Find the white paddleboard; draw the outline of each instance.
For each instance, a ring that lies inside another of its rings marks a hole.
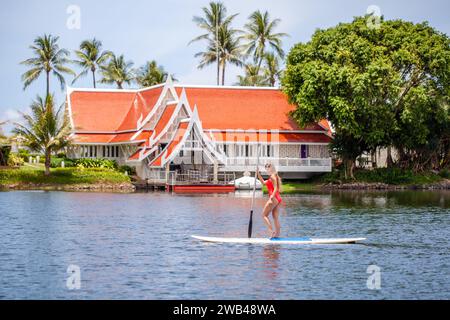
[[[340,244],[348,244],[355,243],[361,241],[366,240],[366,238],[312,238],[305,237],[299,238],[236,238],[214,237],[208,237],[192,235],[193,238],[204,241],[208,242],[223,243],[230,243],[253,244],[270,244],[274,245],[279,244]]]

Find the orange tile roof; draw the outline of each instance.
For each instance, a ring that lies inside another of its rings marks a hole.
[[[279,90],[257,88],[259,89],[237,88],[233,89],[229,88],[210,88],[184,87],[191,106],[197,105],[199,115],[204,129],[267,129],[290,130],[300,130],[299,125],[289,117],[289,112],[295,109],[295,106],[289,104],[287,98],[283,92]],[[303,129],[318,130],[324,130],[316,124],[313,124]],[[179,95],[183,87],[179,85],[176,89]]]
[[[161,132],[167,125],[175,110],[176,106],[175,104],[169,104],[171,105],[167,105],[159,120],[154,129],[155,133],[155,137],[159,135]]]
[[[79,143],[131,143],[144,140],[145,139],[138,139],[139,137],[133,140],[130,138],[136,133],[131,132],[129,133],[109,134],[87,133],[76,133],[72,138],[74,142]]]
[[[129,111],[118,128],[118,130],[126,130],[135,129],[139,119],[143,120],[150,112],[153,108],[162,92],[162,87],[141,92],[137,93],[129,109]]]
[[[141,149],[138,150],[129,157],[128,160],[139,160],[139,156],[141,151]]]
[[[143,130],[134,140],[140,141],[141,140],[148,140],[148,139],[151,135],[153,131],[149,130]]]
[[[229,129],[255,129],[300,130],[297,124],[289,116],[290,111],[294,110],[294,106],[289,104],[284,94],[280,90],[264,89],[205,87],[189,87],[184,87],[191,107],[197,105],[200,120],[205,131],[212,129],[224,130]],[[131,141],[131,137],[136,133],[137,121],[146,117],[152,109],[162,93],[163,86],[141,91],[92,91],[74,90],[69,97],[75,134],[74,141],[80,143],[118,143]],[[330,138],[320,133],[315,134],[303,133],[299,134],[289,133],[280,133],[278,139],[282,142],[300,141],[307,142],[329,142]],[[155,134],[158,135],[167,125],[176,107],[174,103],[166,107],[155,128]],[[323,120],[318,123],[314,123],[303,128],[307,130],[327,131],[331,136],[331,131],[328,121]],[[234,140],[239,141],[256,141],[256,133],[254,136],[242,133],[238,133],[231,137],[227,136],[226,141]],[[133,141],[148,140],[152,132],[144,129]],[[219,137],[222,133],[214,133],[218,141],[225,141],[223,137]],[[176,84],[175,88],[180,95],[183,86]],[[129,131],[124,133],[119,131]]]
[[[75,91],[70,94],[72,116],[75,126],[75,131],[116,131],[128,113],[133,100],[136,94],[128,92],[107,92]]]
[[[72,115],[75,127],[75,131],[117,131],[136,130],[137,122],[139,118],[144,119],[154,106],[161,94],[162,88],[158,87],[143,92],[117,91],[112,92],[108,91],[74,91],[70,94],[70,98]]]
[[[76,142],[77,143],[107,143],[117,135],[115,134],[76,134],[76,135],[72,137],[72,141]]]

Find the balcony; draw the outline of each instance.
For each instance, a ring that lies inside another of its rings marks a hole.
[[[263,157],[259,157],[259,165],[262,170],[264,164],[269,162],[273,164],[279,172],[331,172],[332,168],[332,163],[331,158],[285,158]],[[228,157],[224,166],[220,171],[253,171],[257,163],[257,157]]]

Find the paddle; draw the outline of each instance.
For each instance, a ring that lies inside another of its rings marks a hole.
[[[253,209],[255,196],[256,186],[257,177],[257,173],[259,162],[259,143],[257,146],[257,161],[255,171],[255,179],[254,183],[252,199],[251,206],[250,216],[248,230],[248,238],[251,238],[252,234],[252,227]]]

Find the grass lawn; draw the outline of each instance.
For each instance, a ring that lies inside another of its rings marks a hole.
[[[4,169],[0,170],[0,185],[6,185],[19,183],[59,185],[86,184],[93,184],[97,183],[106,184],[111,184],[130,183],[130,177],[116,171],[105,169],[93,168],[89,169],[67,168],[52,168],[50,176],[44,176],[44,169],[43,165],[37,164],[26,165],[18,169]]]
[[[301,180],[299,181],[295,181],[283,180],[281,190],[282,194],[288,194],[292,193],[292,194],[301,192],[312,191],[316,190],[320,188],[321,183],[314,182],[308,181],[310,180],[305,181]],[[268,192],[267,187],[263,185],[263,192],[267,194]]]

